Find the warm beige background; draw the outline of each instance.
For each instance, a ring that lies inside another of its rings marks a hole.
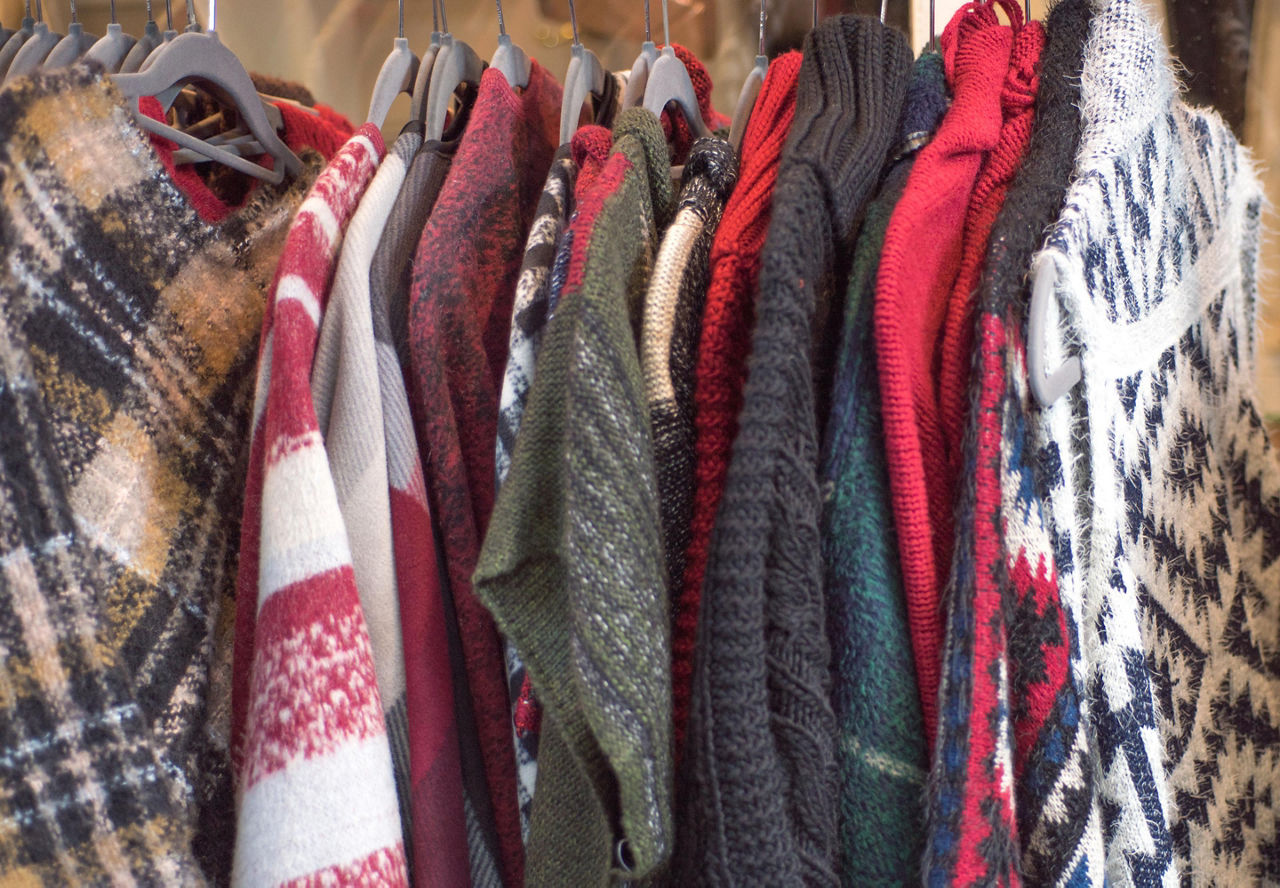
[[[358,121],[365,115],[373,81],[396,32],[397,4],[391,0],[218,0],[218,28],[224,42],[238,53],[249,69],[307,83],[317,97]],[[755,52],[758,3],[741,0],[670,0],[673,39],[693,47],[706,62],[716,83],[716,107],[730,112]],[[1258,0],[1247,138],[1262,166],[1272,204],[1280,204],[1280,13],[1280,0]],[[514,41],[559,76],[568,67],[570,36],[566,0],[504,0],[507,28]],[[609,67],[622,70],[634,59],[643,30],[643,0],[576,0],[583,39]],[[1280,242],[1274,217],[1269,213],[1261,272],[1263,304],[1259,380],[1265,410],[1280,420]],[[450,0],[448,4],[450,30],[488,58],[497,39],[495,8],[483,0]],[[771,40],[804,28],[810,15],[810,0],[767,0]],[[889,0],[890,21],[912,21],[913,45],[922,47],[927,37],[929,0]],[[426,47],[431,29],[431,6],[427,0],[409,0],[406,5],[406,32],[412,47]],[[100,33],[107,20],[108,0],[77,0],[78,13],[87,28]],[[145,20],[144,0],[118,0],[120,22],[137,34]],[[44,11],[52,26],[63,30],[69,20],[69,0],[49,0]],[[0,0],[0,21],[13,28],[22,16],[22,0]],[[822,0],[822,8],[879,9],[878,0]],[[964,0],[935,0],[935,21],[939,30]],[[392,135],[407,118],[408,97],[401,97],[389,118],[386,131]],[[660,2],[652,0],[654,39],[661,41]],[[174,14],[180,29],[185,22],[185,1],[174,0]],[[1042,17],[1049,0],[1031,0],[1032,16]],[[201,22],[207,21],[208,0],[193,0]],[[153,12],[163,28],[164,3],[156,0]],[[1158,14],[1164,0],[1145,0]]]

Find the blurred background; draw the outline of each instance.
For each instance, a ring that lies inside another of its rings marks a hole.
[[[252,71],[304,83],[317,98],[359,122],[366,112],[373,82],[397,32],[398,5],[393,0],[219,0],[217,26],[222,39]],[[1280,199],[1280,0],[1144,0],[1160,22],[1181,66],[1190,102],[1215,105],[1257,157],[1273,207]],[[706,65],[715,84],[714,101],[718,109],[730,113],[758,48],[759,0],[669,0],[671,39],[690,47]],[[568,0],[504,0],[504,19],[513,41],[560,78],[567,68],[572,37]],[[645,34],[643,0],[575,0],[581,40],[615,71],[629,67]],[[1268,213],[1261,268],[1263,302],[1259,375],[1261,399],[1274,428],[1280,428],[1280,243],[1274,213]],[[488,58],[498,37],[496,6],[482,0],[452,0],[445,5],[451,32]],[[766,50],[769,55],[800,45],[812,17],[812,2],[766,0]],[[917,51],[928,41],[930,0],[886,0],[886,22],[906,32]],[[427,45],[433,27],[431,2],[407,0],[404,12],[406,37],[418,52]],[[101,35],[109,18],[110,0],[76,0],[76,13],[88,32]],[[139,34],[148,14],[146,0],[116,0],[116,14],[127,32]],[[879,15],[881,0],[818,0],[821,15],[850,12]],[[50,26],[63,33],[71,17],[71,0],[48,0],[42,11]],[[0,23],[16,28],[24,12],[24,0],[0,0]],[[408,116],[408,98],[401,95],[387,121],[387,135],[394,135]],[[963,0],[935,0],[935,30],[940,31]],[[653,0],[651,8],[653,40],[663,43],[661,4]],[[172,0],[173,25],[180,30],[188,22],[186,0]],[[208,0],[193,0],[192,12],[202,24],[208,21]],[[1032,17],[1044,18],[1049,0],[1029,0]],[[153,0],[152,15],[165,28],[165,0]]]

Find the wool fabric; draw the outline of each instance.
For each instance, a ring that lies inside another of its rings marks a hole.
[[[409,320],[412,373],[410,389],[434,512],[440,524],[467,681],[497,835],[502,883],[523,885],[523,850],[503,648],[492,619],[472,590],[472,576],[493,506],[498,403],[507,350],[512,303],[521,260],[519,251],[535,213],[541,186],[556,146],[561,91],[551,74],[534,62],[528,87],[518,95],[497,70],[487,70],[455,161],[421,237],[414,261]]]
[[[522,653],[544,712],[538,788],[531,817],[528,876],[530,884],[604,885],[621,878],[642,880],[661,875],[670,857],[674,835],[668,611],[659,499],[641,370],[633,333],[644,298],[644,282],[672,203],[668,150],[657,118],[643,109],[628,109],[618,115],[613,152],[591,191],[581,195],[573,225],[573,253],[557,308],[545,331],[522,428],[477,570],[477,591]]]
[[[947,578],[953,534],[952,513],[955,482],[951,450],[958,445],[954,431],[941,424],[936,366],[948,301],[961,264],[966,211],[985,158],[998,142],[1002,123],[1001,98],[1013,40],[1012,29],[1000,23],[995,6],[972,1],[958,11],[942,33],[941,46],[954,99],[933,140],[920,152],[886,233],[877,280],[874,322],[887,456],[899,550],[927,741],[931,746],[936,733],[942,634],[941,594]],[[1017,4],[999,0],[1009,16],[1020,15]]]
[[[1027,442],[1027,417],[1032,403],[1025,369],[1026,267],[1062,206],[1080,138],[1079,77],[1091,13],[1089,0],[1063,0],[1049,16],[1030,143],[991,232],[978,303],[973,406],[967,425],[952,580],[948,590],[938,743],[930,789],[929,849],[923,861],[927,885],[986,883],[1064,885],[1103,885],[1103,842],[1081,674],[1080,615],[1061,598],[1044,503],[1035,491],[1036,454]],[[1019,76],[1016,55],[1010,78]]]
[[[912,55],[903,36],[870,17],[840,16],[825,20],[806,39],[797,90],[795,118],[781,163],[771,222],[762,253],[755,323],[737,436],[710,547],[701,610],[688,741],[680,782],[682,791],[678,871],[682,884],[837,884],[835,724],[829,701],[830,681],[819,539],[818,434],[813,375],[814,322],[836,281],[837,254],[848,250],[893,142],[906,91]]]
[[[894,205],[902,193],[918,148],[931,136],[948,105],[942,57],[935,52],[923,54],[915,63],[891,161],[874,202],[870,204],[855,249],[819,474],[825,496],[821,537],[833,685],[831,697],[837,725],[836,759],[839,772],[839,876],[843,886],[900,885],[916,881],[923,844],[923,799],[928,760],[890,503],[872,326],[875,281],[881,247]]]
[[[671,577],[674,620],[672,636],[674,727],[677,738],[684,738],[688,717],[701,596],[711,531],[722,494],[746,376],[746,361],[754,319],[754,299],[761,251],[771,216],[772,202],[782,150],[794,118],[796,85],[801,62],[800,52],[792,50],[771,62],[743,136],[739,181],[728,201],[711,247],[709,280],[694,372],[694,463],[693,496],[684,578]],[[676,750],[683,756],[683,739]]]
[[[99,70],[79,66],[34,74],[0,90],[0,558],[0,746],[0,881],[33,884],[224,884],[229,879],[234,810],[228,742],[230,716],[225,669],[229,662],[237,516],[241,510],[244,448],[252,409],[252,373],[265,296],[291,219],[322,162],[307,151],[301,177],[265,187],[217,226],[208,225],[167,175],[123,97]]]
[[[640,355],[654,447],[668,577],[673,584],[683,577],[690,532],[695,459],[693,413],[694,368],[708,281],[710,248],[726,202],[737,179],[737,155],[726,141],[710,138],[697,141],[685,166],[684,181],[677,210],[658,251],[645,300]],[[683,748],[683,722],[676,727],[675,744],[677,763]]]
[[[1042,466],[1063,599],[1082,612],[1085,671],[1106,837],[1107,879],[1114,884],[1267,884],[1280,880],[1275,844],[1280,766],[1280,675],[1272,667],[1279,623],[1270,591],[1280,583],[1280,474],[1254,400],[1258,232],[1262,193],[1249,156],[1217,114],[1183,105],[1161,34],[1136,0],[1114,0],[1096,14],[1085,50],[1081,92],[1083,128],[1073,183],[1032,274],[1053,276],[1044,354],[1049,369],[1074,353],[1082,362],[1083,383],[1034,417],[1033,437]]]

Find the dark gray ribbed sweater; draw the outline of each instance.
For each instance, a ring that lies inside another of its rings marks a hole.
[[[821,504],[817,480],[818,436],[813,360],[824,363],[813,337],[830,311],[831,294],[842,291],[838,256],[847,255],[866,201],[873,192],[895,135],[913,58],[905,39],[871,17],[840,16],[825,21],[807,37],[798,87],[796,117],[781,164],[762,267],[743,410],[711,547],[704,589],[677,846],[680,885],[836,885],[836,772],[818,526]]]

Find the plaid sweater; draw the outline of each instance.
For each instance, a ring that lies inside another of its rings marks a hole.
[[[227,881],[234,821],[227,740],[229,722],[225,675],[235,564],[235,539],[252,396],[252,371],[267,286],[290,220],[319,164],[312,154],[308,175],[280,188],[264,187],[216,228],[206,224],[167,177],[118,93],[97,72],[79,67],[27,77],[0,93],[0,416],[0,687],[0,882],[28,884],[196,884]]]
[[[302,879],[372,880],[407,885],[403,840],[387,736],[369,636],[355,582],[349,544],[310,389],[311,369],[344,231],[384,151],[377,128],[362,126],[319,177],[293,223],[278,266],[263,326],[241,549],[234,672],[234,748],[240,808],[233,878],[240,884],[277,884]]]

